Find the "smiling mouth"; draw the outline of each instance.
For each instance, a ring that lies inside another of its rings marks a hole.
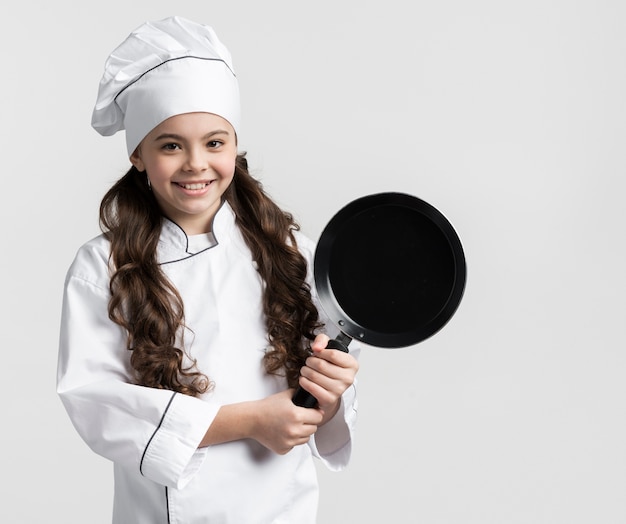
[[[196,190],[203,189],[211,184],[211,182],[205,182],[201,183],[190,183],[192,184],[175,183],[180,187],[189,190]]]

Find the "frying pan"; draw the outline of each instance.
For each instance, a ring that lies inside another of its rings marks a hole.
[[[432,336],[446,324],[457,310],[464,292],[466,277],[466,266],[463,248],[457,233],[442,213],[423,200],[409,194],[389,192],[369,195],[356,199],[337,212],[324,229],[317,244],[314,257],[314,278],[321,305],[327,315],[340,331],[339,335],[329,341],[327,347],[347,352],[351,339],[356,339],[368,345],[383,348],[396,348],[414,345]],[[293,396],[293,401],[297,406],[314,407],[318,400],[300,387]]]

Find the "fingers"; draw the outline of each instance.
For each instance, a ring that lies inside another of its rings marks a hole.
[[[316,337],[310,346],[314,356],[321,358],[341,367],[352,367],[356,364],[356,360],[346,352],[333,348],[326,348],[330,339],[327,335],[321,334],[316,336]]]
[[[313,351],[313,355],[306,360],[306,366],[330,377],[337,376],[341,376],[346,370],[350,374],[355,375],[359,367],[357,360],[351,355],[335,349],[317,349],[312,346]]]
[[[327,346],[328,342],[331,338],[324,334],[318,334],[314,340],[311,345],[311,348],[314,352],[324,350]]]
[[[336,380],[329,380],[325,378],[320,379],[318,375],[313,381],[302,374],[299,380],[300,386],[314,396],[318,403],[318,408],[324,420],[328,421],[328,416],[332,417],[339,405],[342,395],[352,382],[343,382]]]
[[[301,376],[300,385],[315,397],[322,406],[326,403],[322,400],[329,402],[336,400],[354,381],[357,366],[356,362],[348,361],[345,366],[335,364],[329,361],[319,357],[314,356],[308,358],[306,364],[301,370]],[[352,356],[350,359],[355,360]],[[332,352],[336,350],[328,350]]]
[[[285,391],[272,395],[260,401],[262,414],[257,420],[252,437],[269,449],[279,454],[288,453],[293,447],[307,443],[312,435],[316,432],[323,419],[324,413],[318,409],[309,409],[296,406],[292,403],[293,390],[285,390]]]
[[[305,436],[307,437],[294,438],[287,441],[278,445],[272,446],[270,444],[266,444],[266,448],[267,447],[276,453],[280,455],[285,455],[295,447],[301,445],[306,444],[310,440],[310,436]]]
[[[325,404],[324,400],[329,401],[337,399],[353,382],[354,375],[350,372],[340,373],[334,373],[330,375],[319,372],[307,366],[301,369],[300,385],[315,397],[321,405]]]
[[[306,361],[305,366],[301,369],[300,386],[310,393],[317,399],[320,406],[326,406],[334,404],[345,391],[353,383],[359,367],[358,362],[351,354],[334,349],[325,349],[329,339],[326,335],[319,335],[310,346],[314,353]]]
[[[331,382],[339,380],[340,381],[349,380],[352,374],[351,369],[332,362],[321,357],[313,356],[307,359],[306,364],[301,370],[301,375],[321,385],[330,385]]]

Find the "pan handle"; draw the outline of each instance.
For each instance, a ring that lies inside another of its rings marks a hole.
[[[292,398],[293,403],[298,406],[308,408],[314,408],[317,404],[317,399],[302,387],[299,387]],[[348,346],[351,340],[351,338],[343,333],[340,333],[336,339],[330,339],[327,344],[326,348],[339,350],[348,353],[349,351]]]

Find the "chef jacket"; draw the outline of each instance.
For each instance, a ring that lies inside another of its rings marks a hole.
[[[266,374],[262,360],[269,343],[261,305],[264,285],[229,204],[224,203],[214,218],[211,237],[188,237],[178,225],[164,218],[157,254],[161,267],[184,300],[186,329],[181,339],[189,355],[197,361],[198,368],[209,377],[215,387],[198,398],[134,384],[124,330],[108,318],[110,267],[109,263],[110,245],[102,234],[80,247],[66,277],[63,302],[57,382],[58,393],[73,424],[90,449],[114,462],[114,487],[113,522],[128,524],[178,523],[295,524],[315,523],[318,496],[314,456],[332,470],[340,470],[348,464],[357,406],[354,385],[345,392],[337,415],[317,431],[307,444],[295,447],[286,455],[278,455],[250,438],[198,449],[199,443],[222,405],[263,398],[288,388],[284,377]],[[311,271],[313,243],[296,230],[297,245],[309,263],[309,282],[317,302]]]

